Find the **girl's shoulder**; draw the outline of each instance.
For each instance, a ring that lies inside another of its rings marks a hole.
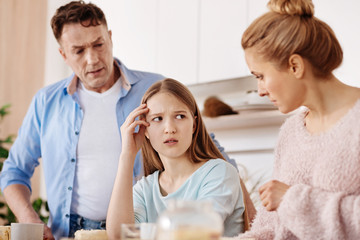
[[[234,169],[236,168],[233,166],[225,160],[219,158],[217,159],[211,159],[206,162],[202,167],[207,168],[212,168],[217,167],[220,168],[218,167],[228,168],[230,167]]]
[[[153,173],[145,177],[146,176],[141,177],[141,179],[136,182],[134,186],[136,188],[145,188],[149,187],[158,182],[159,172],[158,170]]]
[[[238,172],[237,170],[233,165],[222,159],[211,159],[206,162],[202,167],[197,170],[204,175],[209,176],[224,177],[226,176],[230,177],[234,177],[234,176],[238,177]]]

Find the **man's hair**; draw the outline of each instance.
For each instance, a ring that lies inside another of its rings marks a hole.
[[[180,101],[184,103],[189,109],[196,125],[192,138],[192,142],[187,152],[190,159],[193,163],[198,163],[218,158],[225,159],[213,142],[206,129],[194,97],[188,88],[180,82],[173,79],[168,78],[154,83],[145,93],[141,102],[146,103],[150,98],[159,93],[168,93],[176,97]],[[144,174],[146,176],[151,174],[158,170],[163,171],[164,167],[158,154],[152,146],[149,139],[145,138],[142,146],[142,150]]]
[[[102,10],[94,4],[90,3],[86,3],[82,1],[73,1],[58,8],[55,13],[51,20],[51,25],[55,38],[59,42],[61,38],[64,25],[74,23],[80,23],[83,27],[97,26],[101,24],[107,26],[107,22],[104,14]]]

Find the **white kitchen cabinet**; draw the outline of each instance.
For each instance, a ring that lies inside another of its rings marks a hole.
[[[242,77],[249,74],[244,58],[240,41],[244,30],[253,20],[268,10],[266,6],[268,0],[120,0],[91,0],[103,9],[107,17],[109,27],[113,32],[114,55],[120,58],[129,68],[158,72],[188,84]],[[335,75],[342,81],[348,84],[360,87],[360,73],[357,69],[357,57],[360,53],[358,42],[360,35],[360,29],[358,25],[360,18],[358,12],[360,8],[360,1],[356,0],[339,1],[335,0],[313,0],[315,7],[315,15],[329,24],[338,38],[344,50],[344,60],[340,68],[335,71]],[[58,45],[53,40],[51,29],[48,34],[52,42],[49,46]],[[64,76],[68,75],[67,67],[64,63]],[[46,71],[51,73],[55,71],[50,65]],[[62,62],[59,57],[58,69]],[[56,0],[49,0],[54,5]],[[53,15],[53,10],[48,14]]]
[[[113,30],[114,55],[120,58],[128,67],[155,72],[177,79],[186,84],[225,79],[249,75],[241,47],[241,36],[247,24],[247,0],[142,0],[106,1],[94,0],[93,2],[102,8],[107,16],[109,28]]]
[[[356,0],[347,0],[343,1],[333,0],[313,0],[315,7],[315,16],[324,21],[333,29],[343,49],[344,57],[342,65],[333,73],[343,82],[350,85],[360,87],[360,72],[358,71],[359,65],[358,57],[360,54],[359,37],[360,39],[360,26],[359,28],[360,18],[359,12],[360,8],[360,1]]]
[[[159,0],[158,13],[157,45],[156,46],[157,51],[156,62],[157,64],[156,71],[164,75],[178,80],[185,84],[195,83],[197,81],[198,57],[198,36],[199,26],[198,22],[199,6],[199,0]]]
[[[268,11],[267,4],[270,1],[268,0],[247,0],[248,4],[247,21],[247,25],[248,27],[251,23],[253,21],[258,17],[267,12]]]
[[[104,12],[107,18],[109,30],[112,30],[112,35],[114,55],[124,62],[127,67],[147,71],[151,71],[155,72],[157,69],[156,55],[157,57],[157,47],[158,36],[157,32],[158,0],[125,0],[123,1],[97,0],[90,1],[99,6]]]
[[[227,79],[247,75],[249,74],[245,62],[243,52],[241,48],[241,36],[246,27],[247,19],[247,1],[231,0],[202,0],[201,3],[200,17],[199,50],[200,54],[199,65],[199,82],[205,82],[223,79]]]

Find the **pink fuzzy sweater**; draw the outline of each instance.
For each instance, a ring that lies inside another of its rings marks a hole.
[[[251,231],[240,235],[237,239],[252,237],[256,239],[337,239],[360,239],[360,100],[358,100],[354,107],[328,131],[317,135],[311,135],[307,130],[304,123],[305,111],[300,112],[288,118],[281,128],[277,147],[275,153],[274,178],[291,186],[285,195],[277,211],[270,212],[261,207],[258,212],[253,224]]]

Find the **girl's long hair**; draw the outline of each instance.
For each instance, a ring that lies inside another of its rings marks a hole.
[[[188,150],[189,159],[194,163],[205,161],[218,158],[224,159],[220,152],[213,142],[206,129],[201,116],[199,109],[193,96],[189,89],[181,83],[173,79],[168,78],[155,83],[147,90],[142,99],[142,103],[147,103],[147,101],[157,93],[170,93],[187,106],[193,116],[196,126],[192,138],[192,142]],[[150,143],[149,139],[145,138],[142,148],[143,163],[144,175],[146,176],[158,170],[163,171],[164,167],[159,156]]]

